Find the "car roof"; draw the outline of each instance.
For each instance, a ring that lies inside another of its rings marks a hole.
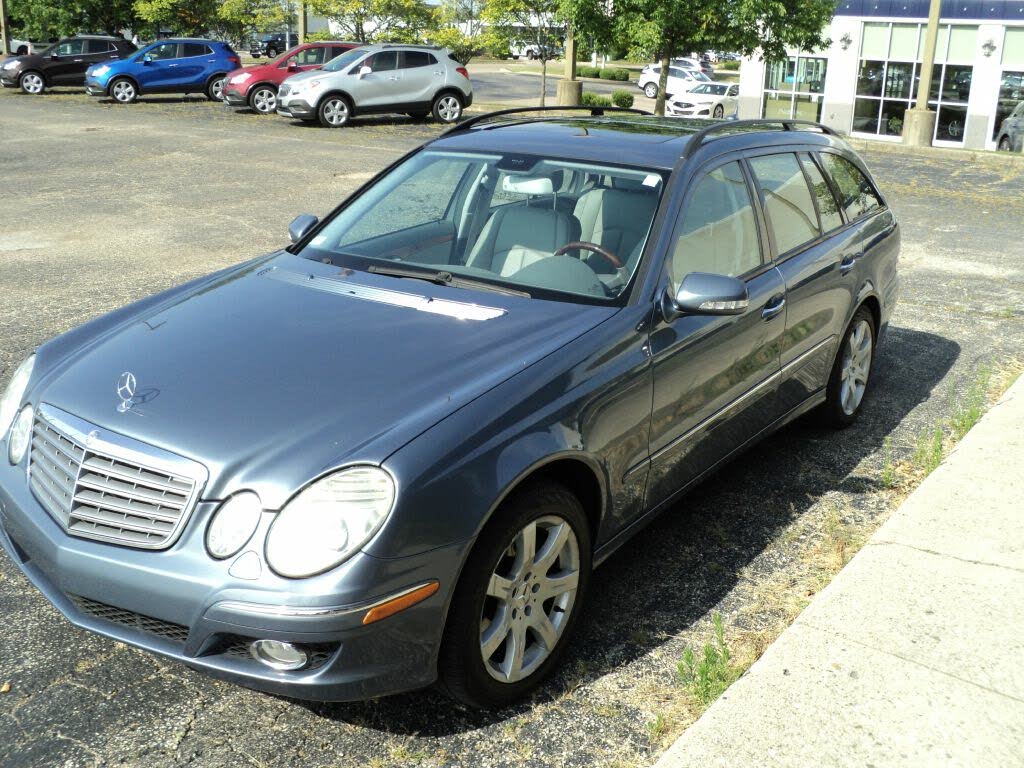
[[[431,143],[429,147],[448,150],[521,154],[604,164],[608,163],[666,170],[673,169],[684,155],[691,154],[691,141],[698,138],[698,148],[711,145],[723,152],[760,145],[818,144],[822,146],[845,146],[830,129],[790,120],[794,128],[784,131],[782,121],[716,121],[667,118],[624,113],[599,116],[502,119],[491,122],[480,122],[462,129],[456,128]]]

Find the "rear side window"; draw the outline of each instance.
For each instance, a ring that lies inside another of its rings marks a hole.
[[[839,193],[840,205],[850,220],[856,219],[882,207],[882,202],[870,183],[861,171],[846,159],[831,153],[821,153],[820,157],[825,171],[832,179]]]
[[[88,40],[86,43],[86,54],[98,54],[115,51],[114,45],[110,41],[97,40]]]
[[[189,57],[196,57],[213,54],[211,50],[207,45],[196,43],[184,43],[182,56],[186,58]]]
[[[730,162],[711,171],[699,181],[692,194],[680,226],[671,262],[672,280],[677,290],[685,275],[694,272],[739,276],[758,268],[762,262],[754,213],[746,181],[738,162]]]
[[[817,165],[807,154],[800,154],[801,163],[810,180],[811,186],[817,205],[822,230],[827,233],[843,226],[843,220],[833,193]]]
[[[787,153],[750,158],[749,163],[763,193],[765,214],[774,237],[777,254],[783,254],[797,248],[818,237],[820,233],[815,207],[805,177],[795,154]]]
[[[437,63],[436,59],[430,54],[424,51],[406,51],[403,53],[404,59],[403,68],[415,68],[427,66]]]

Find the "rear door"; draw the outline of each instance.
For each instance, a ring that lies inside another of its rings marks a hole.
[[[403,101],[409,103],[425,103],[431,101],[435,93],[444,83],[444,68],[433,54],[427,51],[407,50],[403,52],[400,60],[402,80]]]
[[[177,62],[175,76],[171,82],[183,86],[205,86],[206,75],[212,74],[216,60],[212,49],[207,44],[187,42],[181,44],[180,57]]]
[[[692,184],[673,235],[673,249],[666,261],[667,278],[674,293],[687,273],[707,272],[738,277],[747,284],[750,305],[742,316],[685,315],[657,322],[650,336],[654,388],[650,440],[651,461],[648,488],[648,507],[664,501],[773,422],[779,414],[776,392],[780,345],[785,325],[783,276],[770,264],[754,202],[753,187],[741,160],[734,158],[699,171]]]

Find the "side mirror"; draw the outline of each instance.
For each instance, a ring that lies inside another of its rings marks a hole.
[[[287,70],[294,70],[298,68],[296,61],[293,59],[289,59],[286,66]]]
[[[150,55],[145,55],[142,60],[143,64],[148,64],[152,63],[153,59]]]
[[[372,68],[364,64],[359,70],[357,76],[360,80],[367,75],[372,73]]]
[[[48,57],[52,60],[58,60],[61,56],[57,53],[53,53]]]
[[[318,217],[310,214],[301,214],[292,221],[289,226],[288,231],[291,242],[295,243],[303,239],[313,228],[319,221]]]
[[[662,303],[663,313],[668,320],[683,314],[696,315],[736,315],[743,314],[749,306],[749,295],[746,284],[737,278],[715,274],[695,272],[685,276],[677,292],[673,296],[670,289],[665,292]]]

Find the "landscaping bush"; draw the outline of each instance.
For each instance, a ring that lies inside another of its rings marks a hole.
[[[715,68],[718,69],[730,71],[735,71],[739,70],[740,66],[740,62],[733,60],[727,60],[719,63],[715,65]]]
[[[591,92],[584,91],[581,95],[581,104],[585,106],[590,106],[605,107],[612,106],[612,101],[607,97]]]
[[[603,68],[599,70],[599,75],[600,79],[619,81],[628,81],[630,74],[629,70],[622,68]]]
[[[600,75],[600,68],[587,65],[577,66],[577,74],[579,77],[590,78],[598,78]]]
[[[611,95],[611,100],[615,106],[622,108],[631,108],[634,103],[634,97],[631,92],[624,90],[616,90]]]

